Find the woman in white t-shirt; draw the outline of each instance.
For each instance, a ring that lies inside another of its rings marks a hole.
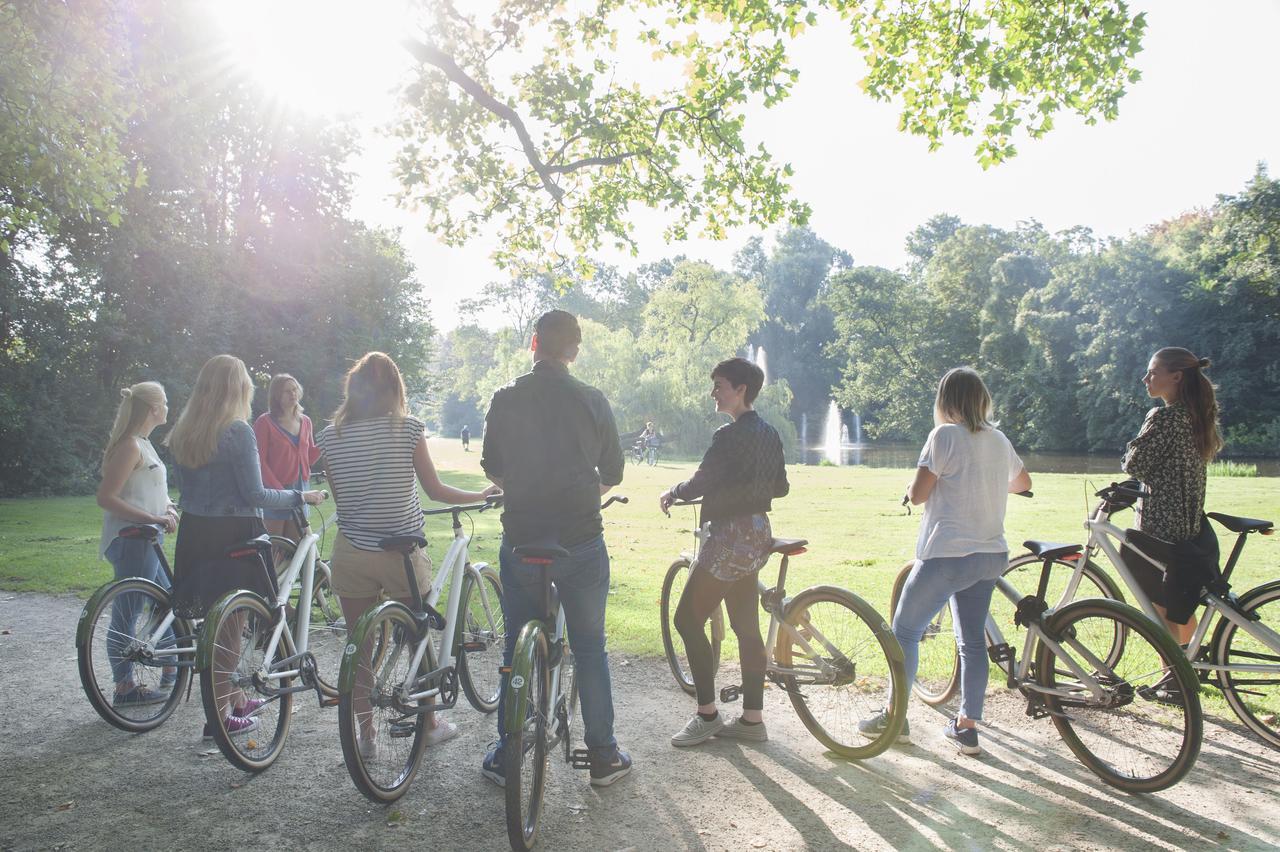
[[[964,754],[980,754],[976,724],[981,718],[989,671],[985,638],[985,624],[996,582],[1008,565],[1008,551],[1003,528],[1008,493],[1029,490],[1032,480],[1007,438],[991,422],[992,399],[980,376],[968,367],[950,369],[939,382],[934,411],[935,426],[922,450],[913,482],[907,492],[912,504],[925,504],[917,545],[915,566],[904,586],[893,620],[893,631],[903,650],[908,685],[914,681],[919,662],[918,645],[928,624],[949,601],[961,654],[961,703],[958,717],[949,721],[944,732]],[[860,728],[867,736],[876,736],[887,724],[886,713],[861,721]],[[909,729],[904,726],[899,742],[909,741]]]

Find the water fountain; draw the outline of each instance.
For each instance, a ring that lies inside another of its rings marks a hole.
[[[854,445],[859,447],[863,445],[862,426],[860,416],[857,412],[851,412],[854,420]]]
[[[764,383],[768,383],[769,377],[766,352],[763,346],[758,346],[755,351],[754,362],[761,369],[764,374]]]
[[[799,444],[802,455],[806,451],[808,446],[807,439],[807,412],[802,412],[800,425]]]
[[[841,428],[842,424],[839,409],[835,401],[831,399],[823,431],[823,442],[822,449],[824,460],[837,465],[842,464]]]

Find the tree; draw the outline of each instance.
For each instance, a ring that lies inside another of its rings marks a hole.
[[[1065,109],[1092,121],[1113,119],[1125,87],[1140,77],[1133,65],[1146,24],[1121,0],[1060,4],[1005,0],[958,4],[913,0],[895,5],[857,0],[603,0],[568,4],[557,0],[490,0],[474,4],[431,3],[422,29],[430,35],[406,41],[420,68],[406,90],[398,170],[404,199],[425,209],[429,227],[451,243],[462,243],[494,219],[506,228],[497,262],[561,266],[606,242],[635,248],[629,208],[633,202],[665,212],[668,238],[680,239],[695,231],[720,238],[730,226],[806,220],[807,206],[789,197],[791,169],[762,146],[747,145],[747,111],[754,103],[770,107],[786,98],[800,73],[790,53],[797,37],[809,26],[847,26],[869,69],[860,87],[871,97],[898,103],[902,130],[925,137],[934,148],[949,136],[978,136],[976,155],[984,167],[1015,155],[1015,136],[1039,137],[1052,128],[1054,115]]]

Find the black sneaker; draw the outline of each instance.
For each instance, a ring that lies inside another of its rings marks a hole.
[[[502,742],[490,743],[490,749],[483,760],[481,772],[483,776],[500,787],[505,787],[505,772],[503,764],[503,746]]]
[[[617,748],[612,758],[608,761],[597,759],[593,754],[590,772],[590,783],[594,786],[608,786],[629,774],[632,769],[632,760],[626,752]]]
[[[973,756],[981,754],[982,750],[979,744],[979,737],[975,728],[962,728],[958,726],[956,719],[950,719],[944,730],[944,735],[954,742],[959,751],[963,754]]]

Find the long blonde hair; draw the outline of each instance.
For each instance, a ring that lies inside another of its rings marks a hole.
[[[176,423],[164,442],[170,447],[177,463],[189,468],[203,467],[216,453],[219,437],[234,420],[248,421],[254,386],[243,361],[229,354],[211,357],[201,368],[191,395]]]
[[[125,439],[136,435],[152,409],[165,406],[167,400],[163,386],[153,381],[143,381],[120,390],[121,398],[109,438],[103,453],[102,470],[105,472],[108,457]]]
[[[273,375],[268,385],[267,395],[268,399],[268,410],[271,415],[278,419],[288,414],[300,420],[304,409],[300,404],[303,394],[303,388],[299,381],[291,375],[286,373]],[[298,400],[292,412],[285,412],[283,408],[283,396],[288,383],[292,383],[298,387]]]
[[[991,418],[993,405],[991,395],[977,372],[969,367],[956,367],[944,374],[939,383],[934,408],[935,425],[956,422],[975,433],[986,427],[991,427],[995,425]]]
[[[1203,460],[1207,463],[1222,449],[1223,443],[1218,426],[1218,410],[1214,385],[1202,371],[1212,366],[1208,358],[1199,358],[1189,350],[1179,347],[1165,347],[1155,352],[1154,359],[1168,371],[1180,371],[1183,377],[1179,384],[1179,400],[1187,406],[1192,422],[1193,436],[1197,449]]]
[[[375,351],[366,354],[356,362],[346,375],[344,382],[344,399],[334,415],[333,422],[335,429],[340,433],[343,424],[384,416],[403,418],[407,416],[406,392],[401,374],[394,360],[387,354]]]

